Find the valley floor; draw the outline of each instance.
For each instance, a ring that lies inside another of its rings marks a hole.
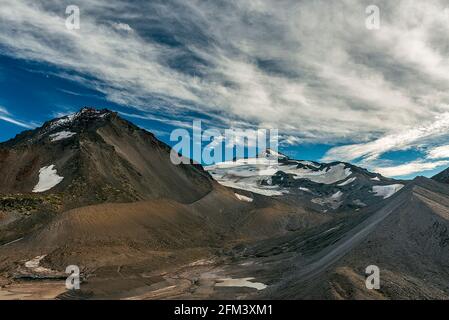
[[[0,252],[17,256],[10,261],[0,261],[4,271],[0,280],[0,299],[244,299],[449,299],[449,231],[449,189],[427,180],[422,180],[409,185],[390,199],[354,215],[337,217],[311,227],[260,239],[217,240],[208,247],[201,247],[151,251],[130,243],[126,251],[121,247],[104,246],[112,252],[102,252],[101,247],[82,247],[82,257],[99,265],[83,270],[84,278],[79,291],[66,291],[60,274],[46,267],[57,267],[59,259],[71,259],[69,254],[81,249],[75,246],[69,250],[56,249],[56,253],[42,266],[38,263],[45,258],[40,255],[29,261],[24,260],[17,248],[25,248],[36,254],[24,239],[0,248]],[[379,290],[369,290],[365,284],[366,277],[365,268],[371,265],[379,266],[382,286]],[[127,223],[146,221],[145,204],[138,204],[142,211],[137,216],[130,216],[127,208]],[[31,267],[45,275],[30,281],[27,273]],[[193,239],[199,243],[205,243],[198,233]],[[109,215],[105,215],[102,224],[110,222]],[[176,221],[180,219],[173,211]],[[114,213],[120,217],[120,210]],[[76,211],[78,215],[87,213]]]

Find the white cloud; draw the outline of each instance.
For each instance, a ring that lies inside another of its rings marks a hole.
[[[117,30],[125,31],[130,32],[134,31],[128,24],[124,23],[113,23],[112,26]]]
[[[376,172],[389,177],[396,177],[423,172],[447,165],[449,161],[433,161],[437,159],[449,158],[449,146],[434,147],[428,150],[426,155],[422,157],[403,164],[388,166],[379,166],[378,163],[383,163],[380,159],[384,153],[392,151],[406,150],[434,144],[441,139],[447,139],[449,128],[449,113],[444,113],[436,118],[434,121],[396,134],[387,135],[375,140],[365,143],[342,146],[330,149],[322,159],[324,161],[328,161],[337,160],[346,161],[359,160],[360,164]]]
[[[439,167],[447,166],[449,163],[449,161],[426,162],[422,160],[419,160],[408,163],[400,165],[388,167],[382,167],[374,168],[374,171],[388,177],[398,177],[412,174],[419,173],[435,169]]]
[[[15,119],[5,108],[0,106],[0,120],[2,120],[13,124],[24,128],[30,129],[34,127],[36,127],[32,124],[28,123]]]
[[[449,158],[449,145],[444,145],[442,146],[436,147],[429,150],[427,154],[427,158],[432,159],[440,159]]]
[[[351,160],[362,158],[366,161],[377,159],[385,152],[432,145],[432,141],[442,138],[449,125],[449,38],[449,24],[444,13],[445,1],[433,0],[422,2],[381,0],[376,3],[381,9],[381,29],[373,33],[365,28],[365,3],[353,0],[341,1],[217,1],[124,2],[116,0],[98,1],[78,0],[81,9],[81,30],[71,31],[65,28],[65,17],[56,1],[42,0],[0,1],[0,35],[1,53],[24,59],[53,64],[62,70],[61,75],[103,92],[110,101],[137,108],[144,116],[173,125],[187,126],[194,114],[206,115],[214,127],[280,128],[285,144],[310,143],[350,144],[329,150],[324,159]]]
[[[434,139],[442,135],[446,135],[449,130],[449,113],[444,113],[436,118],[435,120],[424,125],[394,134],[387,135],[375,140],[365,143],[341,146],[330,149],[323,158],[324,161],[338,160],[349,161],[360,158],[364,158],[369,161],[376,159],[384,153],[389,151],[406,150],[415,147],[429,139]]]
[[[299,137],[288,135],[290,136],[281,136],[280,139],[280,143],[278,143],[282,146],[288,146],[297,145],[301,144],[302,140],[303,139],[297,138]]]
[[[223,122],[243,121],[249,125],[286,128],[285,134],[307,136],[309,142],[365,141],[379,135],[388,135],[433,118],[437,114],[449,109],[444,103],[449,101],[447,80],[448,66],[443,44],[448,34],[434,32],[442,24],[441,3],[435,0],[419,6],[420,11],[434,19],[421,18],[406,0],[396,4],[385,1],[379,3],[384,9],[381,31],[373,33],[364,29],[364,5],[356,1],[334,2],[299,2],[295,1],[229,2],[174,1],[170,3],[124,3],[120,1],[78,1],[82,9],[81,31],[70,31],[64,28],[64,17],[51,1],[9,1],[0,7],[0,42],[12,56],[54,64],[67,70],[66,77],[73,70],[98,80],[72,77],[105,93],[114,102],[135,106],[143,111],[160,110],[168,115],[190,110],[220,115]],[[206,63],[193,66],[200,76],[193,75],[171,67],[170,63],[184,57],[186,53],[193,54]],[[170,47],[153,40],[141,30],[160,30],[183,45]],[[108,22],[110,10],[114,12],[114,22]],[[445,39],[433,39],[437,34]]]

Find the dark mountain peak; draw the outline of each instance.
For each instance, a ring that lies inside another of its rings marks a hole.
[[[32,137],[24,140],[27,143],[31,143],[49,139],[51,142],[65,140],[68,138],[74,137],[81,133],[90,132],[94,132],[99,128],[111,123],[111,120],[118,118],[117,113],[111,111],[107,109],[103,109],[99,110],[91,107],[84,107],[77,112],[55,119],[45,122],[43,126],[31,132]]]
[[[111,113],[111,111],[110,110],[105,108],[103,109],[98,109],[94,107],[84,106],[86,107],[82,107],[78,113],[79,114],[94,114],[107,113]]]
[[[447,169],[446,169],[436,175],[431,178],[434,180],[443,183],[449,183],[449,168]]]
[[[210,176],[198,165],[185,165],[175,166],[170,160],[170,147],[157,139],[150,133],[119,117],[116,113],[106,109],[100,110],[86,107],[75,113],[46,122],[42,127],[24,132],[13,139],[0,145],[0,193],[55,193],[61,195],[65,206],[69,207],[106,202],[123,202],[161,198],[168,198],[183,202],[193,202],[211,191],[212,185]]]
[[[281,153],[270,148],[268,148],[262,152],[257,156],[260,158],[268,158],[283,159],[287,159],[289,158],[285,155]]]
[[[46,122],[42,128],[46,131],[52,131],[61,128],[67,128],[74,127],[82,125],[83,127],[87,124],[97,123],[102,121],[113,115],[117,114],[107,109],[98,110],[94,108],[84,107],[79,111],[75,113],[59,118]]]
[[[105,108],[103,109],[98,109],[90,107],[84,107],[79,111],[72,115],[74,118],[81,119],[81,118],[88,119],[92,120],[99,119],[115,114],[116,115],[117,113]]]
[[[0,143],[0,145],[7,148],[31,145],[45,141],[49,141],[51,142],[64,140],[75,136],[80,133],[89,131],[93,132],[111,122],[111,120],[119,118],[116,112],[111,111],[107,109],[97,109],[90,107],[84,107],[77,112],[54,119],[45,122],[42,126],[32,130],[28,130],[16,135],[16,137],[6,142]],[[122,119],[125,127],[130,127],[132,124]]]

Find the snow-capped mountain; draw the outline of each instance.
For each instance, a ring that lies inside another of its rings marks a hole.
[[[122,297],[136,298],[179,298],[180,293],[189,298],[327,298],[352,297],[356,291],[360,297],[375,298],[434,297],[447,299],[447,265],[449,185],[419,177],[413,181],[396,181],[344,162],[322,163],[292,159],[269,148],[255,158],[219,163],[205,169],[196,164],[174,166],[170,160],[170,148],[148,132],[139,128],[110,111],[85,108],[74,114],[47,122],[40,128],[23,133],[0,145],[0,285],[18,285],[23,290],[22,284],[39,287],[40,281],[65,277],[66,266],[76,264],[91,281],[84,282],[80,292],[68,291],[57,298],[68,298],[90,296],[94,298]],[[385,282],[393,285],[378,292],[365,289],[364,270],[378,260],[386,271]],[[224,292],[214,284],[239,274],[244,279],[255,277],[267,287],[257,292],[239,288]],[[111,281],[121,284],[111,287]]]
[[[302,200],[306,199],[320,207],[323,211],[350,208],[356,209],[364,207],[377,201],[379,196],[385,199],[392,196],[404,186],[403,182],[397,182],[353,165],[341,162],[325,163],[291,159],[284,154],[268,149],[256,157],[219,163],[205,168],[218,182],[225,186],[247,191],[267,196],[297,198]]]

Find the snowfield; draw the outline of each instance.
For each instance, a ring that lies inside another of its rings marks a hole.
[[[211,174],[214,179],[224,186],[256,193],[268,196],[277,196],[289,192],[286,190],[281,190],[278,186],[263,185],[262,182],[270,179],[280,168],[278,164],[278,161],[265,158],[251,158],[249,159],[239,159],[236,161],[228,161],[205,167],[205,169]]]
[[[381,196],[385,199],[389,198],[404,187],[404,185],[400,184],[392,184],[394,185],[380,186],[373,186],[373,192],[374,192],[376,196]]]
[[[38,184],[34,187],[33,192],[35,193],[44,192],[51,189],[61,182],[64,178],[60,176],[57,175],[57,170],[53,168],[56,166],[52,165],[41,168],[39,172],[39,180]]]
[[[316,163],[305,161],[297,161],[292,164],[279,164],[277,160],[273,160],[272,155],[265,154],[266,157],[259,158],[239,159],[236,161],[228,161],[205,167],[205,170],[209,172],[216,181],[225,186],[248,191],[268,196],[276,196],[289,193],[288,189],[283,189],[278,186],[271,186],[271,177],[279,171],[293,175],[293,179],[306,179],[317,183],[332,184],[344,180],[349,177],[352,173],[350,168],[345,168],[345,165],[341,163],[332,165],[332,166],[318,170]],[[297,168],[299,165],[306,166]]]
[[[63,131],[53,134],[50,135],[50,139],[53,143],[54,142],[66,139],[71,137],[75,135],[76,135],[76,133],[68,131]]]
[[[350,168],[345,168],[344,164],[341,163],[328,168],[316,171],[307,169],[300,168],[286,171],[282,170],[287,173],[295,174],[295,179],[307,179],[317,183],[330,184],[336,183],[349,177],[352,173]]]

